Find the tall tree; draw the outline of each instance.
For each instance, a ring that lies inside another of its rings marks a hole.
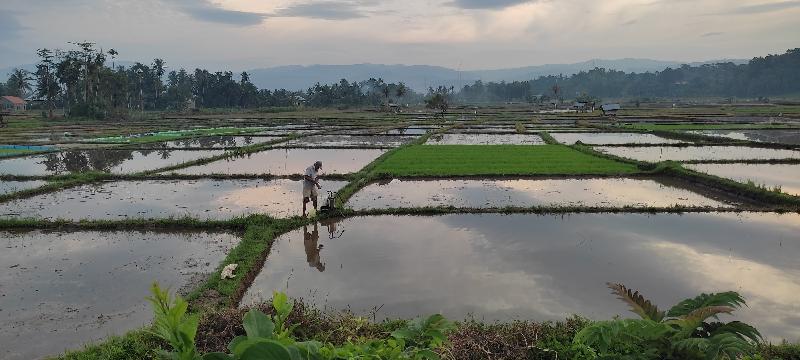
[[[31,81],[33,80],[30,73],[24,69],[14,68],[6,83],[7,92],[9,92],[9,95],[15,96],[23,98],[32,91]]]
[[[54,72],[55,65],[53,60],[54,56],[51,50],[45,48],[37,50],[37,54],[40,59],[37,65],[36,77],[37,79],[37,94],[40,98],[44,98],[47,104],[49,118],[53,118],[54,106],[54,102],[59,93],[60,89],[56,80]]]

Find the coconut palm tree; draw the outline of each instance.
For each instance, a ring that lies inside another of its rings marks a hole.
[[[32,91],[32,87],[31,82],[33,79],[28,71],[23,69],[18,68],[14,68],[12,72],[7,81],[6,87],[10,95],[19,97],[23,98]]]

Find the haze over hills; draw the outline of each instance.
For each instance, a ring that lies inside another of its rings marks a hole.
[[[371,64],[335,65],[285,66],[248,70],[252,81],[260,88],[283,88],[291,90],[299,90],[308,88],[318,82],[322,84],[337,82],[343,78],[353,81],[359,81],[371,78],[382,78],[388,82],[404,82],[414,90],[422,91],[428,87],[442,85],[460,87],[478,80],[499,82],[504,81],[530,80],[543,76],[562,74],[566,76],[600,67],[608,69],[639,73],[661,71],[669,67],[675,68],[685,64],[681,62],[626,58],[628,59],[604,60],[599,59],[569,64],[550,64],[507,69],[459,71],[445,67],[422,65],[393,65]],[[746,64],[748,60],[736,59],[686,63],[691,66],[723,62],[732,62],[738,64]]]
[[[355,64],[349,65],[311,65],[307,66],[293,65],[245,70],[250,74],[251,80],[258,88],[271,89],[305,90],[317,83],[326,84],[338,82],[343,78],[351,81],[362,81],[371,78],[381,78],[388,82],[404,82],[415,91],[423,91],[430,86],[436,87],[440,85],[460,87],[478,80],[489,82],[530,80],[543,76],[562,74],[566,76],[598,67],[636,73],[661,71],[669,67],[676,68],[685,64],[681,62],[644,59],[626,58],[612,60],[600,59],[568,64],[550,64],[504,69],[460,71],[440,66],[418,65]],[[723,62],[731,62],[739,64],[747,63],[748,60],[738,59],[685,63],[691,66]],[[14,67],[0,68],[0,81],[5,81]],[[35,71],[35,64],[25,64],[17,67],[30,71]],[[135,63],[117,59],[116,64],[129,67]],[[193,67],[186,70],[193,71]]]

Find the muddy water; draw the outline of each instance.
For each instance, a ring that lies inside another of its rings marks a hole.
[[[680,161],[699,160],[697,161],[714,160],[736,160],[759,159],[775,159],[800,158],[800,151],[777,149],[757,148],[737,146],[693,146],[691,147],[595,147],[596,150],[606,153],[642,161],[656,162],[669,160]]]
[[[34,188],[45,185],[47,183],[44,181],[10,181],[0,180],[0,195]]]
[[[109,182],[101,185],[86,185],[0,204],[0,218],[23,218],[30,217],[50,219],[107,219],[189,217],[201,219],[224,219],[256,213],[262,213],[277,217],[300,215],[302,211],[302,182],[285,179],[269,180],[203,180],[158,180]],[[321,196],[327,191],[338,191],[346,182],[321,180]]]
[[[569,144],[573,144],[579,141],[585,144],[653,144],[680,143],[681,141],[663,138],[652,134],[630,133],[553,133],[552,136],[561,143]]]
[[[800,145],[800,129],[796,129],[794,130],[705,130],[687,131],[690,133],[718,137],[723,137],[738,140],[745,140],[761,142],[769,142],[796,145]]]
[[[800,165],[792,164],[690,164],[685,166],[692,169],[717,176],[731,179],[742,182],[752,181],[757,184],[773,188],[780,185],[782,192],[800,196]]]
[[[286,143],[286,146],[318,147],[330,146],[357,147],[374,146],[389,147],[396,147],[414,140],[417,137],[411,136],[364,136],[342,135],[318,135],[292,140]]]
[[[394,129],[384,132],[385,134],[390,135],[421,135],[437,130],[437,128],[427,127],[408,127],[406,128]]]
[[[264,267],[243,300],[243,305],[271,294],[273,290],[286,290],[290,296],[303,297],[323,308],[352,310],[363,315],[378,307],[377,317],[409,317],[440,312],[453,320],[472,316],[489,321],[515,319],[558,320],[575,313],[602,320],[618,314],[631,317],[625,304],[615,299],[605,286],[605,282],[621,282],[642,292],[664,309],[685,298],[708,292],[734,290],[743,293],[749,304],[736,319],[750,322],[771,339],[800,340],[800,303],[796,302],[800,287],[800,263],[795,255],[800,251],[800,214],[692,214],[584,214],[560,216],[465,214],[430,217],[386,216],[348,219],[332,226],[310,226],[284,235],[275,242]]]
[[[231,248],[239,242],[236,236],[224,233],[94,232],[0,232],[0,269],[0,294],[2,306],[0,313],[0,359],[32,359],[60,353],[67,349],[77,349],[84,343],[101,340],[110,334],[120,334],[149,323],[152,313],[145,297],[150,295],[149,286],[155,281],[174,290],[191,288],[213,271]]]
[[[404,208],[434,206],[450,206],[468,208],[476,208],[550,206],[600,206],[623,207],[671,206],[675,205],[690,206],[729,206],[723,203],[684,189],[662,184],[652,180],[630,179],[599,179],[496,180],[392,180],[387,183],[374,183],[359,191],[348,203],[355,209],[386,208]]]
[[[182,148],[186,149],[199,148],[230,148],[248,146],[277,140],[275,138],[262,136],[212,136],[186,139],[157,143],[144,144],[137,147],[150,148]]]
[[[432,136],[427,140],[426,145],[543,145],[544,141],[537,135],[509,134],[442,134]]]
[[[10,159],[0,161],[0,174],[25,175],[52,175],[90,171],[103,171],[122,174],[128,174],[170,166],[197,159],[215,156],[223,153],[223,150],[107,150],[99,149],[95,150],[69,151]]]
[[[196,166],[174,171],[179,174],[201,175],[206,174],[261,174],[284,175],[303,174],[306,168],[318,160],[323,162],[322,174],[342,174],[356,172],[385,152],[385,150],[373,149],[274,149],[238,157],[221,160],[207,164]]]

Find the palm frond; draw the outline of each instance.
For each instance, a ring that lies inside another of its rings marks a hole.
[[[674,306],[667,312],[667,316],[672,317],[680,317],[685,316],[698,309],[706,307],[723,306],[734,308],[738,308],[742,306],[746,306],[745,300],[736,292],[729,291],[731,292],[714,293],[710,294],[702,294],[694,298],[684,300]]]
[[[652,302],[646,299],[637,291],[630,290],[622,284],[614,283],[607,283],[608,286],[617,297],[628,304],[631,311],[635,313],[644,319],[660,322],[664,318],[665,314],[664,311],[660,311]]]
[[[726,333],[717,335],[709,339],[709,345],[706,351],[706,359],[725,360],[734,360],[742,358],[745,355],[753,354],[754,349],[753,345],[735,335]]]
[[[759,343],[763,341],[763,337],[757,329],[745,323],[738,321],[733,321],[726,323],[711,323],[714,324],[719,324],[719,326],[715,326],[710,332],[711,337],[727,333],[733,334],[742,339],[754,343]]]

